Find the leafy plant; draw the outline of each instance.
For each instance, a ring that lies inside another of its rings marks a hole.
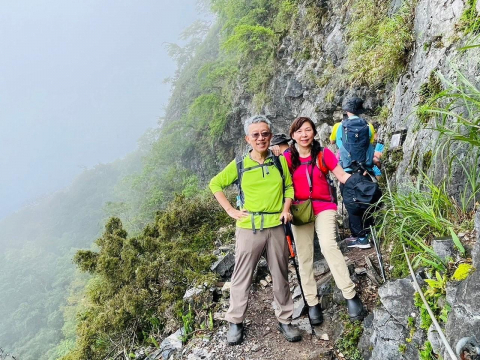
[[[471,33],[476,34],[480,32],[480,17],[476,9],[477,1],[479,0],[467,0],[465,9],[460,19],[459,25],[459,29],[464,31],[465,35]]]
[[[377,86],[395,79],[404,69],[407,55],[413,43],[412,31],[413,27],[413,15],[416,1],[406,1],[396,13],[388,17],[388,3],[383,1],[365,0],[356,0],[355,5],[354,15],[347,29],[348,40],[349,44],[348,51],[348,63],[347,67],[350,73],[350,82],[355,83],[362,83],[372,86]]]
[[[155,221],[147,226],[139,236],[129,237],[120,220],[113,217],[106,225],[104,234],[96,241],[99,251],[78,251],[73,259],[79,268],[93,275],[86,292],[86,305],[78,317],[77,340],[75,347],[64,359],[88,358],[93,360],[106,358],[109,353],[143,343],[155,344],[154,340],[163,334],[172,332],[182,322],[189,337],[194,329],[195,318],[192,307],[185,313],[181,312],[183,305],[183,296],[187,288],[205,283],[212,284],[217,277],[209,270],[215,258],[211,253],[217,229],[232,222],[210,194],[202,193],[190,198],[179,195],[164,210],[159,212]]]
[[[194,317],[194,313],[192,310],[191,305],[189,305],[188,310],[185,314],[181,314],[181,316],[183,327],[183,331],[182,340],[185,344],[188,340],[192,335],[194,331],[194,324],[195,322]]]
[[[364,360],[357,346],[363,331],[362,323],[358,321],[352,322],[348,320],[344,320],[344,330],[340,338],[336,341],[335,345],[340,352],[344,355],[347,360]]]
[[[461,281],[465,280],[474,269],[472,265],[465,263],[461,263],[457,268],[452,276],[452,280]]]
[[[436,358],[436,356],[434,355],[432,346],[430,342],[428,341],[426,341],[423,348],[420,352],[420,360],[435,360]]]
[[[465,249],[462,244],[459,238],[455,232],[452,227],[447,228],[449,229],[452,239],[455,245],[459,251],[462,256],[465,256]]]

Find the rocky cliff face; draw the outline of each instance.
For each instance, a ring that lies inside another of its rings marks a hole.
[[[345,98],[354,95],[362,97],[365,101],[366,119],[380,121],[380,134],[388,150],[393,133],[400,131],[406,131],[403,146],[394,151],[387,151],[385,158],[387,175],[396,184],[410,183],[422,170],[439,180],[448,170],[439,160],[441,154],[437,154],[438,134],[431,129],[436,125],[430,117],[421,118],[416,108],[425,99],[425,90],[433,86],[439,91],[443,88],[442,79],[454,82],[458,77],[458,70],[477,87],[480,82],[480,48],[463,51],[468,39],[459,30],[459,23],[468,2],[463,0],[420,0],[415,4],[412,45],[407,54],[405,68],[400,77],[381,86],[371,87],[363,85],[349,86],[345,80],[348,55],[347,28],[353,12],[348,2],[333,0],[315,1],[317,9],[314,24],[305,4],[300,6],[298,19],[284,38],[276,53],[279,66],[273,79],[269,84],[267,93],[270,100],[259,110],[249,96],[240,94],[237,99],[237,106],[222,140],[236,143],[236,153],[245,151],[242,122],[253,113],[266,113],[274,124],[274,131],[287,133],[292,120],[298,116],[308,116],[317,124],[322,145],[327,146],[332,125],[342,118],[341,104]],[[411,329],[407,323],[408,316],[420,316],[413,304],[414,287],[411,280],[403,279],[385,285],[379,292],[382,304],[365,322],[366,330],[361,343],[366,359],[419,359],[419,351],[427,339],[425,331]],[[478,270],[467,280],[455,287],[455,294],[449,293],[452,309],[446,328],[447,339],[453,346],[464,336],[476,336],[480,340],[478,304]],[[461,191],[465,181],[454,166],[453,171],[455,180],[450,189],[453,195]],[[389,9],[390,14],[400,10],[402,0],[392,0]],[[479,239],[473,252],[474,264],[478,268]],[[449,359],[439,344],[434,352]],[[454,149],[462,160],[462,147]],[[380,111],[389,115],[382,119],[378,116]],[[433,334],[429,334],[428,339],[434,344]],[[480,12],[480,0],[475,7]]]
[[[276,53],[278,68],[274,77],[268,86],[267,93],[269,100],[260,110],[256,108],[251,97],[239,92],[235,110],[223,140],[227,142],[237,142],[237,152],[242,152],[245,148],[241,123],[250,115],[256,113],[265,113],[271,118],[276,132],[287,132],[293,119],[300,115],[310,117],[317,123],[322,145],[326,145],[333,123],[342,119],[341,104],[346,97],[356,95],[365,99],[366,119],[380,121],[380,135],[388,149],[392,134],[399,130],[406,130],[406,138],[402,148],[394,154],[388,153],[384,161],[391,163],[387,170],[387,175],[399,183],[407,182],[418,173],[418,169],[427,170],[431,167],[437,136],[429,127],[434,126],[428,118],[419,123],[415,108],[422,100],[422,90],[433,81],[437,81],[436,72],[451,80],[456,79],[455,69],[459,69],[473,82],[478,83],[480,79],[480,49],[472,49],[467,52],[460,50],[466,40],[458,29],[458,24],[467,4],[462,0],[419,0],[415,6],[411,48],[406,49],[406,65],[401,77],[377,87],[347,85],[348,44],[347,27],[352,18],[352,1],[324,0],[314,2],[315,14],[311,10],[311,1],[301,4],[298,18],[282,41]],[[393,14],[401,8],[402,1],[394,0],[389,7],[389,14]],[[446,169],[435,169],[436,174]]]

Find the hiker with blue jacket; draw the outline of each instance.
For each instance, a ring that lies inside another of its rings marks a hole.
[[[294,194],[291,178],[286,160],[283,156],[276,157],[269,149],[272,134],[270,121],[264,115],[256,115],[246,120],[244,125],[245,139],[252,149],[247,155],[232,161],[210,181],[210,188],[217,200],[224,209],[236,222],[235,268],[231,278],[230,305],[224,318],[230,323],[226,341],[231,345],[240,344],[243,340],[243,324],[247,308],[250,287],[254,270],[262,254],[266,258],[272,278],[272,283],[275,305],[275,314],[278,320],[278,329],[288,341],[301,341],[301,333],[291,322],[293,311],[293,303],[288,280],[288,262],[289,252],[282,223],[291,221],[290,207]],[[239,202],[239,209],[235,209],[223,193],[223,189],[237,181],[240,187]]]
[[[331,140],[335,142],[339,149],[340,164],[345,171],[356,176],[349,181],[348,187],[348,194],[352,194],[356,189],[354,189],[355,184],[362,182],[362,185],[375,179],[373,169],[375,132],[372,125],[358,115],[364,114],[363,100],[357,97],[353,97],[346,100],[341,109],[346,112],[346,117],[332,134]],[[353,200],[346,199],[345,188],[347,186],[341,183],[340,188],[349,217],[349,221],[351,236],[346,239],[347,247],[354,247],[364,249],[372,247],[369,240],[369,226],[374,224],[368,209],[369,205],[366,201],[359,201],[353,196]],[[371,189],[374,189],[374,194],[370,196],[369,200],[372,204],[377,201],[381,194],[376,184],[372,184]]]

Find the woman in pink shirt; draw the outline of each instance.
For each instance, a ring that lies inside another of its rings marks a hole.
[[[325,173],[332,172],[341,183],[345,183],[350,175],[343,170],[334,154],[327,148],[322,149],[318,141],[313,139],[317,133],[315,125],[312,120],[307,117],[299,117],[291,124],[290,135],[293,141],[289,151],[284,152],[292,177],[295,195],[294,203],[300,203],[311,197],[315,218],[314,222],[299,226],[292,226],[293,234],[295,238],[301,279],[304,295],[309,307],[309,314],[313,325],[320,325],[323,321],[322,311],[318,301],[316,284],[313,271],[314,239],[314,232],[317,233],[322,253],[326,260],[338,287],[347,301],[347,307],[350,318],[355,320],[364,318],[366,312],[360,299],[355,291],[355,286],[351,279],[343,256],[337,245],[336,236],[336,224],[337,206],[333,201]],[[323,156],[323,162],[318,158],[321,152]],[[310,188],[309,179],[312,186]]]

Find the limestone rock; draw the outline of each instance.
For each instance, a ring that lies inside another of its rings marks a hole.
[[[171,335],[161,342],[160,349],[149,355],[145,360],[167,360],[171,357],[173,357],[175,353],[182,351],[182,342],[181,338],[184,332],[183,327]]]
[[[444,238],[440,239],[434,239],[432,242],[432,246],[434,251],[437,255],[437,256],[443,260],[450,258],[454,259],[456,254],[455,247],[453,240],[450,238]]]
[[[211,271],[215,272],[221,276],[223,278],[229,278],[233,272],[233,270],[235,263],[235,258],[233,253],[231,252],[230,252],[225,255],[219,258],[211,267]]]

